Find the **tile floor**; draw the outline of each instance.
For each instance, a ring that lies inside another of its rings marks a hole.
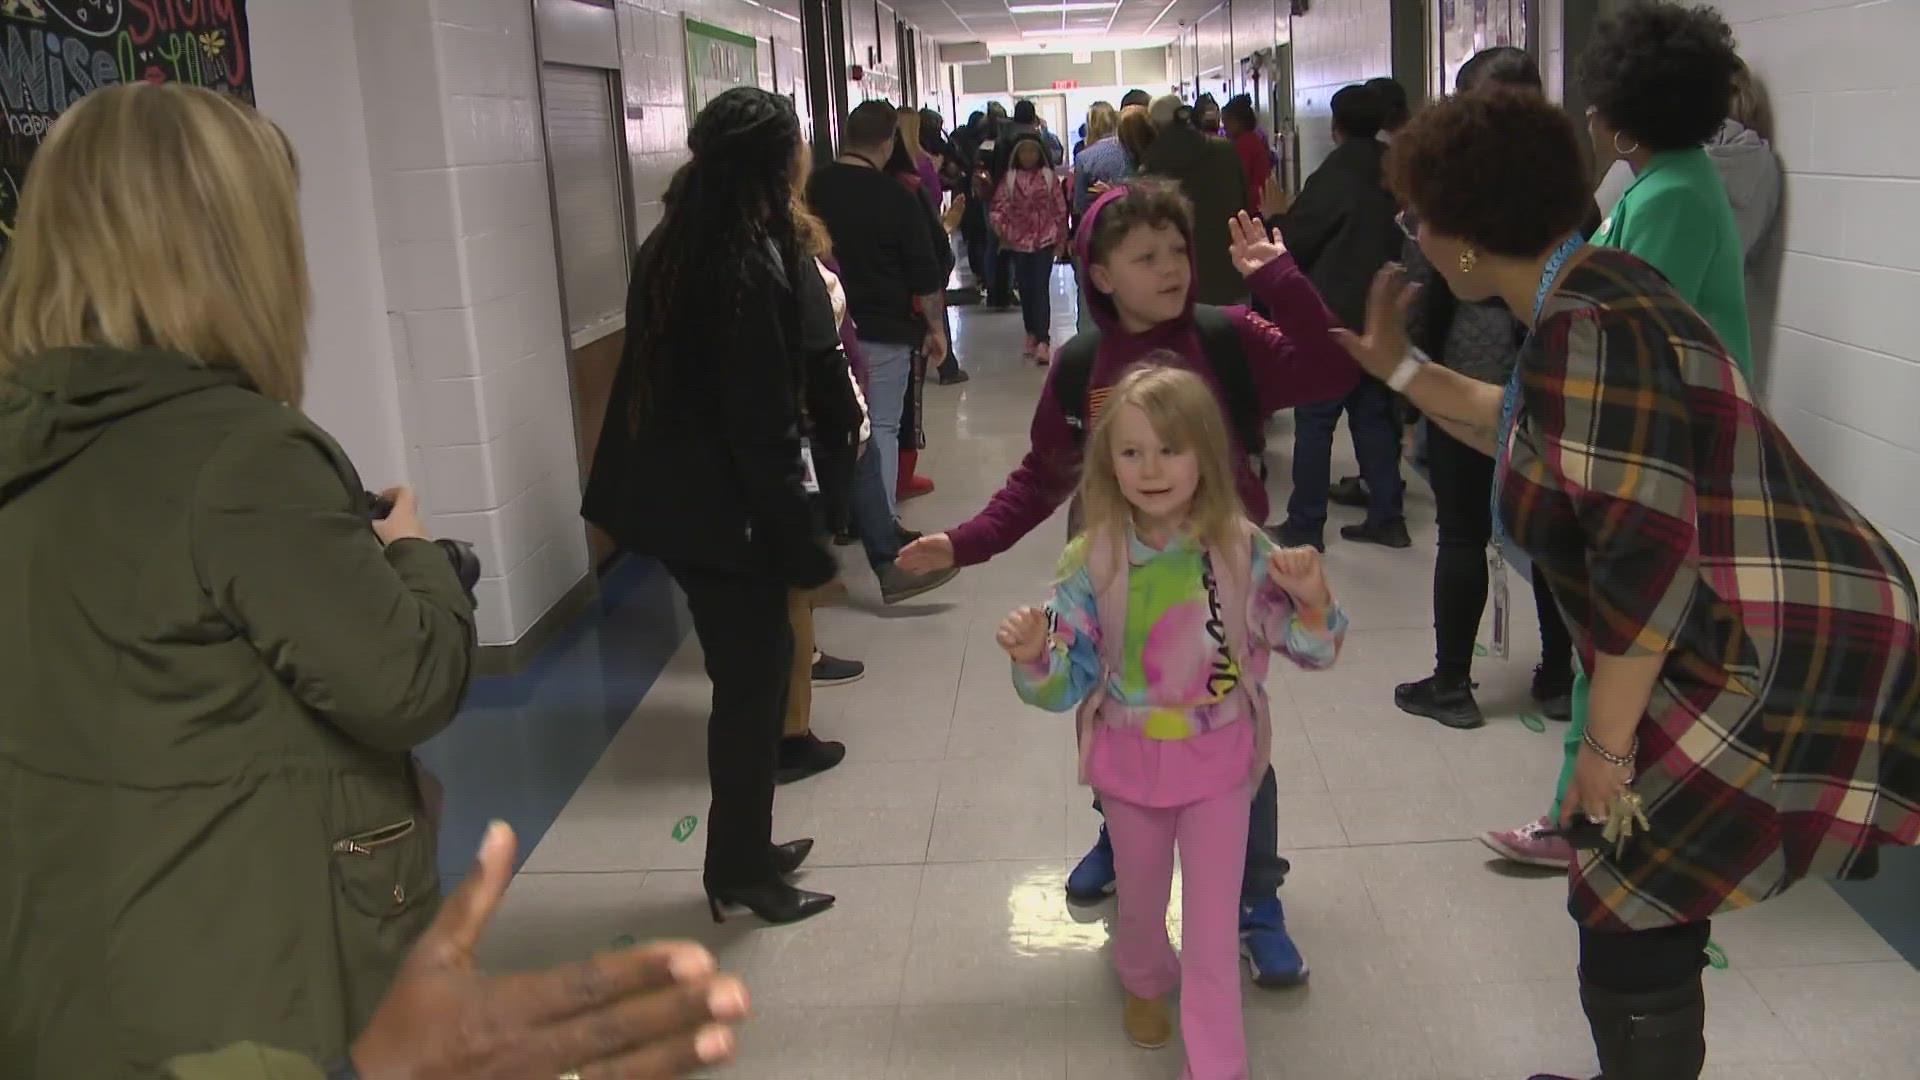
[[[1064,534],[1063,514],[999,560],[916,602],[885,610],[865,566],[849,562],[852,606],[820,612],[822,645],[870,665],[865,681],[816,693],[816,729],[851,746],[843,768],[780,792],[777,836],[819,838],[804,885],[838,894],[838,908],[798,928],[764,928],[743,917],[715,928],[699,894],[699,838],[676,842],[674,823],[705,811],[702,728],[708,695],[696,642],[689,636],[529,857],[489,941],[489,962],[510,969],[577,957],[626,937],[695,936],[750,983],[759,1014],[746,1028],[737,1077],[1011,1080],[1172,1080],[1178,1053],[1134,1051],[1122,1037],[1107,945],[1112,908],[1072,909],[1063,900],[1064,875],[1093,837],[1097,821],[1075,779],[1070,722],[1020,705],[991,631],[1012,604],[1041,600]],[[1595,1067],[1573,986],[1574,936],[1558,878],[1499,870],[1474,835],[1533,816],[1551,791],[1560,729],[1537,733],[1519,720],[1532,663],[1531,604],[1515,605],[1516,656],[1478,667],[1489,726],[1459,733],[1396,712],[1390,686],[1427,670],[1433,514],[1424,487],[1408,497],[1417,545],[1406,553],[1334,542],[1327,563],[1354,628],[1340,669],[1315,675],[1275,665],[1272,681],[1282,849],[1295,866],[1284,892],[1293,931],[1314,968],[1310,989],[1245,994],[1254,1075],[1265,1080],[1518,1080],[1539,1069],[1586,1077]],[[1826,885],[1806,884],[1788,896],[1716,927],[1730,966],[1708,973],[1713,1080],[1912,1080],[1920,1054],[1920,974]],[[1015,362],[1020,317],[970,309],[962,315],[961,353],[975,378],[961,388],[928,387],[926,470],[941,486],[904,510],[911,526],[935,530],[975,511],[1019,458],[1043,372]],[[1284,494],[1288,438],[1273,442],[1274,488]],[[1062,273],[1056,315],[1064,339],[1073,316]]]

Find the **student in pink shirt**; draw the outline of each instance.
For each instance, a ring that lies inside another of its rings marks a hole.
[[[1043,366],[1051,360],[1050,330],[1051,324],[1050,283],[1055,260],[1066,253],[1069,236],[1067,200],[1058,175],[1052,167],[1044,144],[1036,133],[1017,135],[1009,155],[1011,166],[995,193],[989,219],[1004,251],[1010,252],[1019,291],[1026,334],[1025,356]]]

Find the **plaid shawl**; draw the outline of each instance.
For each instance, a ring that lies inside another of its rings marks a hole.
[[[1920,649],[1914,580],[1894,550],[1860,514],[1816,475],[1764,411],[1714,332],[1652,268],[1625,252],[1598,248],[1566,276],[1522,357],[1523,399],[1500,509],[1511,534],[1544,571],[1590,671],[1594,654],[1669,656],[1640,728],[1636,791],[1644,798],[1652,828],[1623,850],[1588,853],[1573,873],[1569,909],[1583,925],[1612,932],[1694,921],[1771,898],[1806,876],[1847,876],[1875,845],[1920,843]]]

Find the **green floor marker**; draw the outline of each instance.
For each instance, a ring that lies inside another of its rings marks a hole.
[[[1482,643],[1477,643],[1474,647],[1474,655],[1477,657],[1485,657],[1489,655],[1489,651],[1486,645]]]
[[[615,938],[612,943],[612,949],[621,950],[629,949],[635,946],[637,940],[633,935],[623,934]]]
[[[672,830],[672,837],[677,842],[685,842],[697,829],[698,821],[697,817],[689,815],[679,820]]]
[[[1728,961],[1724,950],[1714,942],[1709,941],[1705,949],[1709,965],[1716,970],[1725,970],[1728,966]]]
[[[1545,733],[1546,725],[1544,718],[1538,714],[1532,713],[1522,713],[1519,718],[1521,723],[1529,730],[1535,733]]]

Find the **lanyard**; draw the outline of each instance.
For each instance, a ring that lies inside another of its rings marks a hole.
[[[1517,357],[1514,369],[1504,389],[1496,438],[1496,467],[1490,505],[1495,542],[1510,542],[1501,519],[1500,504],[1504,478],[1510,459],[1510,446],[1521,395],[1522,369]],[[1550,257],[1545,266],[1535,294],[1532,322],[1522,352],[1537,331],[1545,304],[1559,275],[1567,263],[1586,243],[1578,233],[1568,238]]]

